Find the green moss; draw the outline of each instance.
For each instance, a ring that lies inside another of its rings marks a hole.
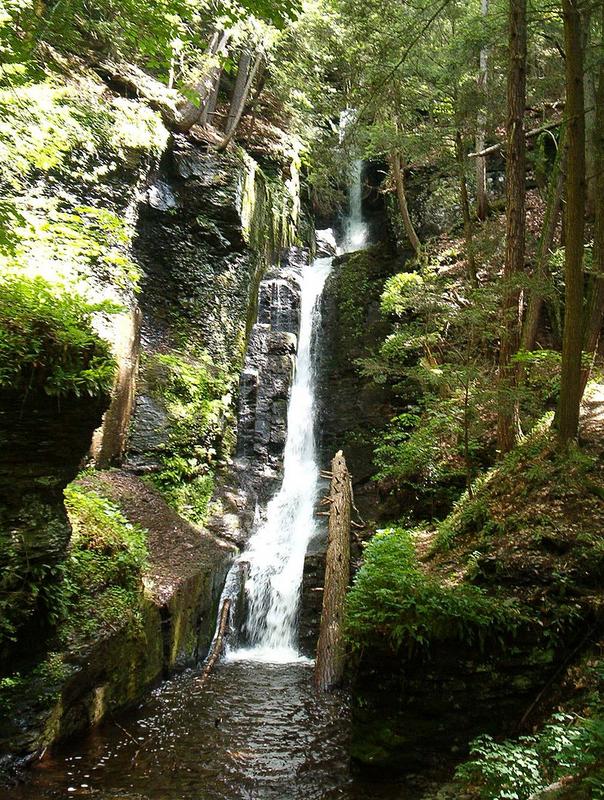
[[[162,404],[168,415],[170,431],[160,472],[152,476],[151,480],[160,490],[169,504],[183,516],[194,523],[203,523],[207,516],[208,504],[213,491],[213,476],[215,469],[228,459],[234,444],[234,414],[231,391],[235,378],[213,363],[207,354],[199,352],[188,358],[175,354],[154,354],[145,365],[145,375],[149,393]]]
[[[73,532],[65,568],[60,600],[66,609],[61,634],[71,645],[82,637],[87,638],[129,623],[135,632],[140,624],[140,607],[142,588],[142,573],[147,555],[145,530],[129,522],[117,506],[95,491],[75,483],[65,489],[65,501]]]
[[[143,636],[143,591],[142,574],[147,558],[146,531],[128,521],[119,508],[96,491],[76,482],[65,489],[65,502],[72,528],[72,536],[66,560],[57,569],[57,579],[47,591],[46,605],[52,610],[56,627],[53,646],[61,649],[48,652],[27,672],[18,672],[5,676],[0,683],[0,708],[7,712],[23,703],[47,708],[58,699],[65,681],[74,670],[74,662],[99,640],[117,631],[123,632],[129,637]]]
[[[526,619],[520,604],[514,600],[490,597],[478,587],[466,585],[447,586],[421,571],[418,565],[410,532],[402,529],[388,529],[378,533],[368,544],[361,569],[357,574],[347,600],[347,631],[353,647],[360,648],[385,637],[395,651],[405,647],[410,651],[416,648],[427,648],[432,641],[450,639],[481,646],[488,637],[499,637],[503,633],[514,633]]]
[[[50,395],[81,395],[100,396],[109,392],[113,381],[115,364],[108,345],[95,332],[92,326],[93,315],[100,312],[114,312],[117,307],[108,303],[91,304],[79,295],[52,285],[40,277],[32,278],[17,274],[8,274],[0,277],[0,386],[24,392],[40,388]]]

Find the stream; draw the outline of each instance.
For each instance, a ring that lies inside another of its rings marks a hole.
[[[27,783],[0,796],[9,800],[41,800],[45,798],[92,797],[101,800],[314,800],[344,799],[349,800],[390,800],[413,797],[405,788],[391,784],[370,784],[351,774],[348,761],[349,707],[345,693],[320,694],[313,690],[311,664],[273,664],[248,661],[227,662],[219,666],[202,690],[197,684],[198,673],[185,672],[160,685],[142,705],[93,730],[71,745],[64,744],[32,769]]]

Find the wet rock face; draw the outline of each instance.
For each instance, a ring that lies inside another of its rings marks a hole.
[[[287,406],[294,367],[300,319],[300,278],[302,269],[308,258],[307,252],[292,247],[283,258],[279,266],[269,272],[260,284],[258,298],[258,318],[252,329],[240,382],[240,398],[237,457],[250,462],[251,470],[264,475],[277,475],[281,468],[286,434]]]
[[[397,411],[399,401],[388,384],[376,384],[371,378],[363,376],[358,362],[377,351],[391,330],[391,325],[380,313],[380,298],[386,279],[403,268],[403,263],[385,246],[377,246],[338,258],[327,281],[323,296],[321,340],[322,344],[318,390],[321,427],[320,452],[322,466],[327,466],[337,450],[342,448],[353,478],[356,502],[362,514],[375,518],[396,515],[396,509],[387,508],[385,499],[377,496],[370,479],[374,473],[373,450],[379,433]]]
[[[12,598],[2,611],[4,621],[17,627],[30,626],[33,642],[23,629],[19,635],[20,646],[30,648],[43,631],[47,616],[39,607],[43,595],[57,579],[55,567],[64,559],[71,531],[63,503],[63,489],[74,478],[89,447],[93,431],[99,424],[109,398],[53,398],[41,393],[26,398],[9,391],[1,391],[0,396],[0,574],[0,590],[3,596]],[[0,662],[14,652],[16,645],[7,645],[5,650],[0,652]]]
[[[250,158],[240,153],[219,154],[208,152],[181,136],[176,136],[158,171],[151,181],[140,208],[135,254],[145,273],[140,301],[143,317],[141,336],[143,354],[142,373],[128,452],[128,463],[142,469],[153,468],[169,442],[170,428],[162,418],[162,410],[145,389],[145,362],[155,353],[173,352],[188,358],[207,352],[221,373],[235,377],[240,373],[247,336],[255,316],[257,291],[260,278],[287,235],[276,223],[284,209],[268,191],[266,179]],[[283,295],[283,315],[287,313],[287,285],[280,290]]]
[[[267,503],[278,487],[281,476],[287,429],[287,407],[294,373],[300,317],[300,279],[303,266],[308,263],[308,251],[292,246],[283,255],[279,264],[270,270],[259,284],[257,306],[257,320],[251,329],[243,368],[240,376],[237,449],[233,465],[219,492],[224,512],[212,518],[208,524],[212,531],[244,545],[253,527],[256,505]]]

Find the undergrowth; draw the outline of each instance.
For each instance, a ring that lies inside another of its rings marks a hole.
[[[0,711],[9,712],[23,693],[39,702],[52,701],[61,684],[73,669],[73,661],[85,656],[89,648],[108,634],[120,630],[134,637],[142,634],[141,600],[143,591],[142,574],[147,559],[146,530],[129,522],[117,505],[95,491],[75,482],[65,489],[65,502],[72,529],[72,535],[66,560],[58,567],[60,574],[46,601],[51,608],[56,629],[52,642],[53,649],[27,673],[18,672],[5,676],[0,682]]]
[[[467,490],[454,505],[452,512],[438,526],[433,552],[444,551],[453,547],[462,536],[470,534],[488,537],[499,534],[511,533],[516,529],[534,529],[537,521],[535,516],[539,511],[544,527],[556,525],[552,507],[547,505],[544,498],[538,497],[534,493],[545,493],[550,500],[557,501],[575,496],[587,499],[590,493],[598,498],[598,483],[593,481],[592,474],[597,463],[590,455],[574,446],[562,452],[557,446],[555,434],[551,429],[552,414],[548,414],[501,462],[474,482],[471,495]],[[532,500],[529,506],[521,498]],[[514,506],[514,514],[510,510],[510,506]]]
[[[226,371],[213,364],[206,353],[198,353],[186,359],[177,354],[155,354],[145,366],[145,374],[150,394],[162,403],[170,422],[170,433],[161,456],[161,469],[149,479],[162,493],[167,502],[184,517],[193,523],[202,524],[207,517],[208,505],[214,489],[214,469],[229,457],[233,444],[233,416],[231,388],[232,381]]]
[[[0,387],[13,389],[26,394],[30,390],[42,389],[46,394],[55,396],[80,395],[100,396],[109,392],[113,381],[115,364],[108,344],[97,335],[92,326],[93,316],[98,313],[112,313],[119,309],[115,304],[104,302],[93,304],[78,294],[49,283],[40,277],[32,278],[16,274],[6,274],[0,278]]]
[[[520,605],[514,600],[489,597],[481,588],[469,585],[444,585],[422,571],[418,565],[411,533],[403,529],[391,528],[378,533],[367,545],[363,564],[356,576],[347,600],[347,633],[352,646],[358,649],[384,637],[396,651],[405,647],[411,652],[418,648],[429,648],[431,642],[446,639],[455,639],[470,645],[483,645],[486,639],[514,633],[525,619]]]
[[[477,792],[483,800],[526,800],[560,779],[568,779],[587,796],[597,800],[604,798],[604,695],[601,688],[604,683],[604,663],[600,661],[593,668],[597,688],[592,693],[582,714],[558,712],[535,734],[497,742],[489,736],[480,736],[471,743],[470,759],[457,768],[456,780]]]

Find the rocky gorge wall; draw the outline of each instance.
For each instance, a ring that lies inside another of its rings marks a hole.
[[[70,289],[121,304],[120,312],[95,317],[96,329],[111,345],[117,368],[111,397],[27,400],[3,394],[0,410],[3,432],[3,534],[26,536],[32,568],[39,562],[51,573],[49,603],[56,613],[42,624],[35,599],[46,595],[33,571],[12,599],[29,608],[35,631],[43,631],[32,648],[24,626],[7,645],[0,678],[0,758],[4,764],[34,756],[58,739],[99,721],[105,714],[137,699],[147,686],[171,670],[195,663],[206,654],[215,624],[216,606],[233,550],[202,527],[214,492],[214,476],[225,469],[234,448],[239,375],[258,306],[258,290],[262,277],[299,234],[299,182],[296,162],[276,164],[269,179],[250,156],[236,146],[220,156],[193,139],[170,133],[144,103],[117,97],[88,73],[66,90],[81,118],[107,115],[107,149],[95,151],[79,129],[72,150],[47,172],[35,165],[24,192],[37,188],[60,208],[61,220],[84,237],[97,236],[96,249],[56,251],[57,231],[48,255],[53,280],[61,275]],[[274,384],[281,369],[285,383],[265,405],[276,435],[283,434],[287,376],[295,343],[297,297],[290,295],[292,321],[273,336],[269,346]],[[134,576],[99,573],[104,548],[131,548],[132,530],[144,545],[146,557],[132,549]],[[99,473],[75,485],[76,506],[66,514],[62,491],[82,465],[92,440],[91,453],[98,468],[123,464],[127,471]],[[112,113],[143,121],[135,141],[124,141],[111,118]],[[26,262],[10,266],[20,275],[34,266],[37,244],[26,251]],[[81,598],[67,592],[63,611],[63,587],[84,583]],[[94,619],[78,624],[80,611],[90,606]],[[118,608],[124,599],[131,609],[120,621]],[[267,349],[256,336],[250,351]],[[214,517],[220,518],[220,497],[215,500]],[[105,170],[90,163],[107,158]],[[263,438],[261,420],[252,424]],[[268,311],[260,292],[260,313]]]

